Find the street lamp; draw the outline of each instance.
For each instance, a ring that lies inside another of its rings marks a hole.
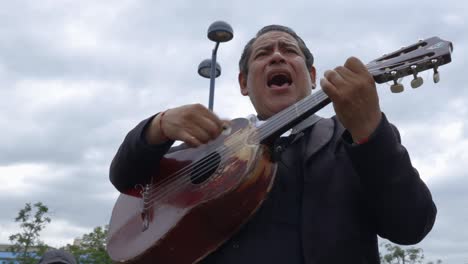
[[[212,52],[212,56],[211,60],[207,59],[201,62],[198,67],[198,72],[201,76],[206,78],[210,78],[209,110],[213,110],[214,89],[215,83],[215,78],[221,75],[221,69],[220,65],[216,61],[216,57],[218,48],[220,42],[225,42],[230,41],[233,37],[233,30],[231,26],[227,23],[223,21],[217,21],[212,23],[208,29],[207,36],[210,40],[214,41],[216,44]]]
[[[210,78],[211,74],[211,59],[205,59],[200,63],[198,67],[198,71],[199,75],[206,78]],[[215,77],[219,77],[221,74],[221,67],[217,62],[215,67],[216,73]]]

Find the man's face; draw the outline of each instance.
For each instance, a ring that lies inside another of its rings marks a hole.
[[[305,61],[305,57],[295,39],[287,33],[279,31],[272,31],[266,33],[261,36],[253,43],[250,57],[248,61],[248,75],[240,73],[239,78],[241,93],[245,96],[249,96],[259,116],[264,119],[268,118],[301,99],[310,94],[312,85],[315,81],[315,67],[308,71]]]

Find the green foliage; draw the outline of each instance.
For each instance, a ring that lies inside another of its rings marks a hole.
[[[79,240],[80,242],[76,245],[67,245],[66,249],[74,255],[80,264],[111,264],[112,262],[106,251],[106,242],[108,230],[107,226],[103,227],[96,227],[91,233],[83,235],[83,237]]]
[[[37,257],[42,255],[49,247],[39,240],[40,233],[51,220],[48,216],[48,207],[40,202],[38,202],[33,205],[26,203],[25,207],[19,211],[18,215],[14,221],[20,223],[20,232],[10,236],[9,239],[12,245],[9,249],[10,252],[16,254],[18,262],[22,264],[33,264],[37,262]],[[39,250],[33,253],[32,249]]]
[[[442,262],[443,261],[439,259],[439,261],[438,259],[435,263],[432,261],[431,261],[426,264],[441,264]]]
[[[423,249],[411,247],[404,249],[398,246],[390,243],[380,244],[380,246],[384,246],[386,254],[381,255],[380,259],[382,264],[422,264],[424,260],[424,254]],[[442,262],[441,260],[437,260],[436,264],[441,264]],[[426,264],[435,264],[431,261]]]
[[[39,240],[40,233],[51,220],[48,216],[48,207],[40,202],[33,204],[27,203],[24,208],[19,211],[18,215],[14,221],[20,223],[21,232],[12,235],[8,238],[13,245],[8,249],[17,256],[17,261],[21,264],[36,264],[39,257],[43,255],[49,248],[48,246]],[[80,264],[113,264],[106,250],[106,242],[108,231],[108,226],[103,227],[97,227],[90,233],[84,234],[76,245],[68,245],[62,248],[73,254]],[[413,247],[405,248],[389,243],[380,243],[381,251],[385,253],[380,256],[381,264],[424,264],[424,253],[422,249]],[[435,262],[431,261],[425,264],[442,264],[441,259]]]

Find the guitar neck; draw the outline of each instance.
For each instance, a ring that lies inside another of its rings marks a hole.
[[[406,76],[413,75],[415,79],[412,84],[413,88],[419,87],[422,83],[422,78],[416,79],[417,73],[434,68],[434,83],[439,81],[438,67],[451,62],[451,53],[453,49],[452,43],[441,39],[437,37],[433,37],[418,42],[372,61],[366,65],[366,66],[376,83],[381,83],[393,81],[392,92],[399,92],[403,91],[403,86],[397,83],[397,80]],[[285,109],[270,118],[258,128],[256,136],[259,142],[264,143],[279,136],[306,118],[329,104],[331,101],[323,91],[319,90]]]
[[[274,138],[278,137],[289,129],[293,127],[309,116],[315,113],[330,103],[331,101],[327,95],[321,90],[320,90],[306,97],[294,104],[288,107],[270,118],[258,128],[258,136],[259,142],[264,143]]]

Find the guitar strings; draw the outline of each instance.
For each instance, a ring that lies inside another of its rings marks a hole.
[[[183,185],[186,181],[192,175],[181,175],[182,170],[175,174],[180,176],[175,177],[178,179],[168,184],[163,184],[159,183],[159,185],[154,188],[151,188],[151,191],[155,191],[156,189],[160,189],[166,186],[161,185],[167,185],[171,184],[174,186],[167,186],[168,187],[162,194],[157,192],[152,194],[149,198],[151,202],[160,198],[164,198],[168,194],[178,189],[178,187],[184,187]],[[203,168],[204,170],[200,172],[199,176],[192,178],[195,180],[205,175],[204,173],[208,172],[216,167],[219,163],[218,162],[206,161],[208,165]],[[242,146],[237,148],[224,150],[223,152],[225,153],[229,152],[234,153],[238,151]],[[282,116],[282,121],[290,119],[290,116],[286,115]],[[191,166],[187,166],[184,168],[199,166],[196,162]],[[274,122],[268,125],[270,126],[274,126],[279,122]],[[322,97],[327,98],[324,93]],[[174,179],[174,176],[169,178]],[[238,141],[240,140],[235,140]]]
[[[160,195],[158,195],[156,191],[151,197],[150,201],[154,203],[154,199],[163,198],[168,194],[173,192],[185,186],[192,181],[186,181],[187,179],[192,177],[192,175],[187,175],[187,171],[191,171],[196,166],[200,166],[199,175],[191,179],[194,180],[204,176],[206,172],[216,168],[221,163],[216,161],[208,160],[205,162],[200,163],[196,161],[176,172],[171,176],[169,176],[167,181],[156,184],[150,189],[153,191],[167,187],[167,190]],[[297,102],[294,107],[290,107],[285,111],[284,115],[280,115],[277,119],[270,122],[265,123],[264,130],[260,130],[260,139],[269,134],[266,132],[274,128],[279,124],[283,124],[284,121],[290,119],[291,115],[291,112],[297,110],[296,108],[303,107],[308,107],[314,104],[319,100],[323,100],[329,97],[321,89],[307,100]],[[224,147],[223,151],[216,150],[217,153],[222,153],[219,155],[231,154],[236,152],[241,148],[229,149],[226,150],[224,146],[221,147]],[[237,143],[241,140],[238,139],[236,143]],[[168,186],[172,184],[174,186]]]
[[[183,187],[192,180],[187,181],[190,177],[193,181],[202,177],[208,172],[216,168],[221,162],[215,161],[208,159],[207,161],[201,163],[198,161],[194,162],[168,177],[167,181],[155,184],[155,186],[149,189],[151,192],[148,203],[152,203],[159,199],[164,198],[169,194],[174,192]],[[255,130],[260,132],[259,138],[265,137],[271,129],[275,127],[279,124],[284,124],[284,122],[291,119],[291,112],[294,111],[293,115],[298,116],[294,107],[285,111],[284,115],[280,116],[278,119],[268,123],[265,123],[264,130]],[[224,145],[217,150],[221,153],[220,155],[232,154],[243,148],[243,145],[236,144],[238,143],[247,137],[239,137],[235,141],[236,148],[226,148]],[[298,102],[298,107],[303,107],[306,105],[315,105],[317,100],[327,99],[326,93],[315,93],[315,98],[310,98],[307,100]],[[194,177],[186,172],[196,167],[198,167],[196,173],[200,175]],[[165,188],[164,192],[154,192],[158,189],[161,189]],[[247,135],[251,137],[252,132]],[[173,179],[175,179],[174,181],[168,182]]]
[[[265,123],[264,128],[268,129],[260,130],[259,128],[260,134],[260,140],[266,136],[264,135],[268,135],[268,131],[275,127],[278,123],[282,124],[286,121],[291,119],[291,111],[296,110],[293,108],[286,110],[284,115],[280,116],[279,120],[272,120],[275,122]],[[220,163],[216,162],[210,164],[211,161],[207,161],[208,165],[204,168],[199,165],[204,163],[199,163],[199,160],[198,160],[183,168],[177,172],[167,178],[173,179],[175,175],[176,176],[183,174],[187,171],[191,171],[191,169],[198,166],[198,171],[205,169],[201,173],[200,177],[213,168],[214,167],[209,165],[213,165],[216,166]],[[167,187],[161,185],[168,185],[164,183],[168,181],[164,181],[154,185],[158,185],[150,189],[150,191],[153,191],[158,188]],[[310,101],[310,97],[309,100],[299,102],[303,105],[307,103],[312,105],[314,102]],[[319,100],[326,96],[325,94],[321,95],[316,93],[314,97],[318,97]],[[221,151],[219,149],[215,152],[220,152],[225,155],[226,150]],[[242,136],[241,138],[236,140],[236,142],[233,143],[237,143],[241,140],[245,140]],[[239,149],[235,149],[230,152],[235,152]],[[197,179],[199,177],[195,177],[193,180]],[[304,107],[299,105],[298,107]],[[317,101],[317,99],[314,100]]]
[[[222,161],[213,161],[209,159],[205,162],[200,163],[199,160],[194,162],[169,176],[165,180],[150,187],[149,191],[154,194],[150,194],[150,201],[151,203],[160,198],[165,198],[170,193],[184,187],[184,183],[188,178],[192,178],[193,181],[203,176],[209,171],[216,168]],[[289,115],[291,111],[296,110],[295,108],[288,108],[284,115],[271,122],[266,123],[262,128],[265,130],[260,130],[260,140],[269,133],[263,133],[268,128],[273,129],[278,123],[282,124],[285,119],[290,119]],[[221,156],[229,152],[234,153],[240,149],[227,149],[224,145],[216,150],[210,150],[210,152],[217,153]],[[316,103],[317,100],[326,99],[327,95],[321,90],[318,91],[323,93],[321,95],[319,92],[315,99],[310,102],[305,102],[305,105]],[[198,166],[202,166],[198,169],[204,171],[199,172],[199,176],[193,177],[191,175],[187,175],[187,172]],[[167,191],[161,194],[155,191],[161,189],[166,187]],[[300,107],[304,103],[302,100],[295,105],[295,107]],[[237,138],[234,143],[237,143],[245,137]],[[213,154],[210,153],[206,158]],[[372,74],[372,70],[368,72]],[[221,153],[220,149],[224,149]],[[368,65],[365,66],[369,69]],[[173,187],[168,185],[173,185]]]
[[[164,186],[161,186],[165,184],[165,182],[169,182],[171,179],[180,174],[181,174],[185,173],[183,172],[184,168],[183,167],[182,171],[180,170],[176,172],[168,177],[163,181],[157,184],[162,187]],[[264,127],[266,128],[269,126],[275,127],[275,122],[270,122]],[[150,191],[154,190],[159,187],[157,186],[153,186],[155,187],[150,187]],[[296,105],[300,107],[303,102],[301,101],[296,104]],[[185,167],[186,170],[191,170],[191,166],[187,166],[189,167]],[[197,166],[197,162],[199,161],[193,162],[194,165],[192,166]],[[289,108],[287,112],[289,113],[293,108]],[[316,94],[324,91],[320,90],[318,92],[313,95],[318,95]],[[323,98],[318,98],[318,100],[321,100]],[[279,121],[280,120],[282,119],[280,115]],[[215,150],[218,152],[219,152],[219,150]],[[285,117],[288,117],[286,114]],[[321,96],[317,96],[315,97],[319,97]],[[314,103],[313,101],[310,103]],[[369,68],[367,65],[366,66]],[[264,136],[263,134],[262,137]]]
[[[156,185],[162,185],[175,176],[186,173],[187,171],[191,171],[195,166],[199,166],[200,162],[203,158],[200,159],[192,162],[191,163],[191,164],[186,166],[175,172],[162,181],[152,185],[158,186]],[[205,151],[210,153],[208,156],[212,154],[213,153],[224,153],[223,149],[226,146],[222,145],[217,148],[219,149],[214,149],[214,147],[218,147],[215,145],[210,145],[208,149]],[[233,143],[238,143],[239,139],[235,138],[235,142]],[[230,136],[233,137],[236,133],[240,133],[237,130],[235,133]],[[150,190],[154,190],[151,187]]]
[[[149,199],[149,203],[151,204],[160,199],[166,198],[170,194],[186,186],[186,183],[190,183],[201,177],[205,176],[206,173],[216,168],[222,161],[215,161],[208,159],[207,161],[200,163],[199,160],[193,162],[189,165],[174,173],[168,177],[163,181],[159,183],[153,184],[149,191],[151,192]],[[284,121],[290,120],[292,111],[297,117],[296,108],[313,105],[320,100],[327,99],[328,97],[321,89],[313,96],[307,98],[309,99],[300,101],[293,107],[289,107],[284,113],[284,115],[280,115],[277,119],[267,123],[261,128],[265,130],[259,129],[260,141],[267,135],[269,130],[275,128],[279,124],[284,124]],[[242,148],[226,148],[224,145],[215,150],[211,148],[209,152],[217,153],[221,156],[235,153]],[[199,167],[197,172],[199,175],[194,177],[186,172],[191,172],[197,166]],[[243,137],[236,139],[234,143],[238,143],[245,138]],[[164,187],[165,191],[161,193],[155,191]],[[207,157],[213,155],[210,153]],[[189,178],[193,179],[187,181]]]
[[[278,116],[281,117],[277,120],[272,120],[272,122],[268,122],[261,128],[264,130],[258,129],[260,136],[260,142],[265,136],[265,134],[268,135],[267,133],[275,127],[278,123],[282,124],[287,120],[291,119],[291,112],[296,111],[295,106],[285,110],[284,115]],[[194,167],[200,165],[199,160],[194,162],[171,175],[161,182],[157,183],[154,187],[150,188],[150,191],[152,191],[159,187],[166,187],[164,185],[173,178],[181,174],[185,174],[185,172],[189,171]],[[310,99],[298,102],[298,108],[303,107],[304,104],[312,104],[316,102],[310,101],[311,97]],[[219,153],[224,154],[224,150],[222,153],[221,149],[213,150],[211,145],[211,149],[207,149],[210,151],[215,151]],[[321,100],[320,93],[316,92],[313,97],[320,97],[317,99],[314,101]],[[240,139],[243,140],[243,138]],[[234,142],[237,143],[239,142]]]

